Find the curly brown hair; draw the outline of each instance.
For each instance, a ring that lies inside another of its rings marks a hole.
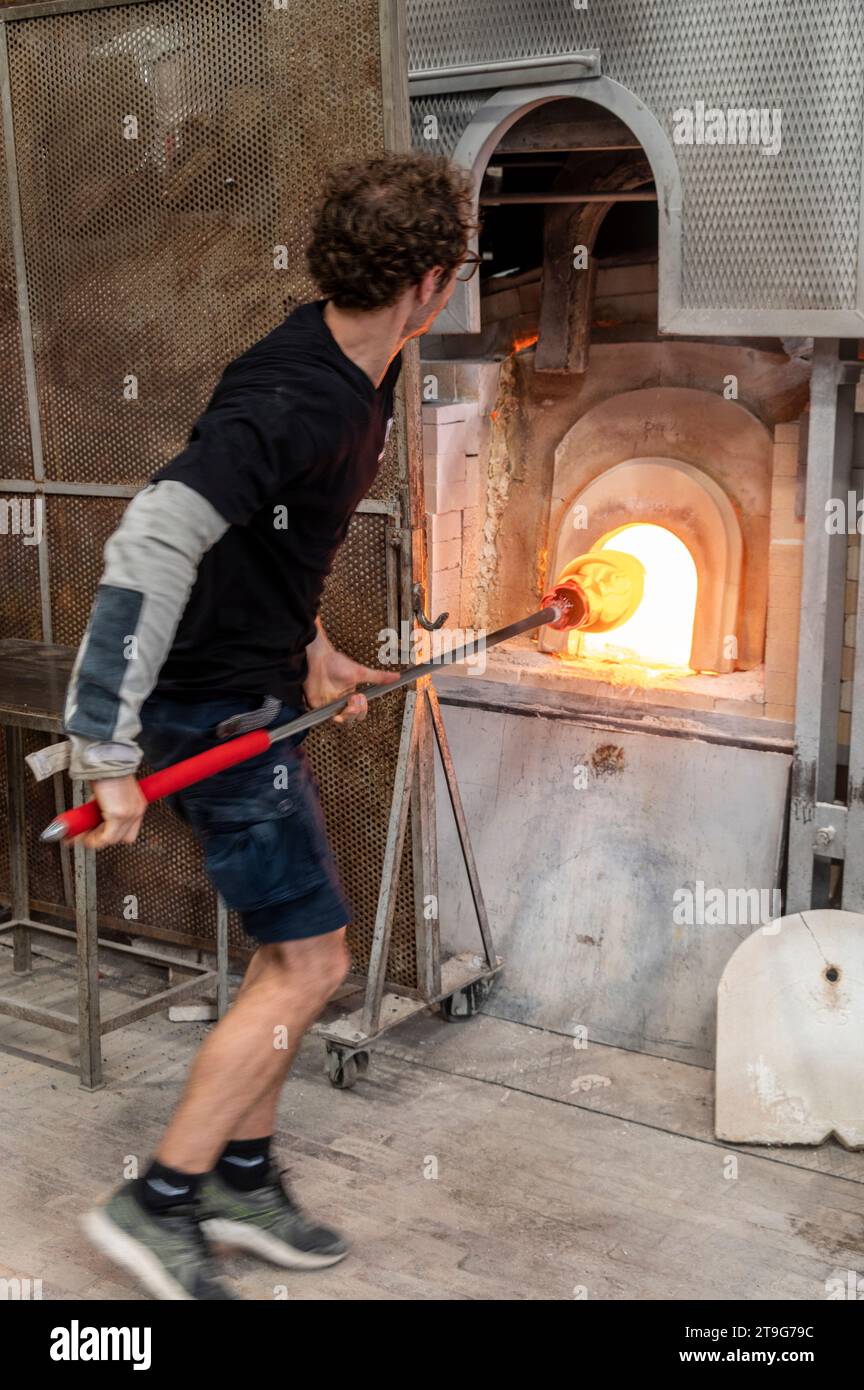
[[[306,253],[308,265],[323,295],[341,309],[371,310],[392,305],[408,287],[417,283],[428,270],[439,265],[446,276],[463,260],[472,233],[478,228],[473,216],[473,192],[470,174],[443,156],[413,152],[386,155],[335,169],[327,175]]]

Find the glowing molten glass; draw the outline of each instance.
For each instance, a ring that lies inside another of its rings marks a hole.
[[[644,594],[636,612],[624,623],[608,632],[571,633],[567,650],[589,660],[623,661],[663,667],[689,668],[697,595],[697,572],[692,556],[681,540],[667,529],[653,524],[638,523],[628,525],[608,534],[594,548],[595,552],[609,549],[635,556],[645,569]]]

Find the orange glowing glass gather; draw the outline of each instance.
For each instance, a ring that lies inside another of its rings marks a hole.
[[[587,594],[590,610],[578,628],[569,632],[565,658],[617,682],[625,675],[629,684],[651,684],[692,673],[690,661],[698,586],[696,567],[690,552],[680,539],[664,527],[649,523],[632,523],[606,534],[591,551],[569,563],[558,582],[576,581]]]

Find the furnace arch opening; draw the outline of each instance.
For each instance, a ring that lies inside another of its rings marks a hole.
[[[625,86],[601,76],[588,82],[575,81],[520,88],[506,88],[495,93],[475,113],[456,146],[452,158],[472,172],[476,210],[480,210],[481,190],[490,160],[512,127],[540,108],[575,101],[616,119],[632,137],[624,148],[638,150],[648,164],[656,189],[658,224],[659,289],[658,310],[659,325],[662,330],[681,307],[681,181],[673,147],[653,114]],[[435,334],[472,334],[481,331],[480,288],[477,276],[469,282],[457,284],[451,300],[432,328]],[[622,191],[635,192],[646,183],[631,171]],[[576,139],[570,149],[581,154],[598,153],[597,149]],[[599,151],[615,149],[614,141],[607,136]],[[479,240],[474,238],[471,249],[479,250]],[[609,209],[606,203],[597,226]]]
[[[633,523],[653,524],[672,533],[684,546],[695,564],[698,587],[689,659],[685,663],[695,671],[722,672],[736,669],[738,662],[739,604],[743,570],[743,543],[739,521],[727,494],[704,470],[681,460],[657,456],[625,459],[603,470],[573,495],[562,513],[550,559],[550,573],[557,575],[580,554],[594,550],[614,534],[616,540]],[[561,652],[567,649],[559,634],[544,629],[540,639],[541,650]]]

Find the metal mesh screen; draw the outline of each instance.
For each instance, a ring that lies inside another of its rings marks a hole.
[[[133,936],[139,928],[147,936],[150,925],[169,934],[200,942],[203,947],[212,946],[215,929],[216,908],[214,895],[203,872],[199,847],[192,832],[164,805],[156,804],[147,813],[140,838],[132,852],[121,847],[109,849],[100,853],[97,860],[99,914],[114,921],[129,923],[128,929]],[[234,916],[229,918],[229,944],[235,948],[252,945]]]
[[[65,904],[60,855],[48,845],[41,843],[39,836],[40,829],[51,820],[55,813],[53,782],[49,780],[41,783],[30,781],[27,786],[27,805],[28,809],[27,836],[28,862],[31,896],[46,904]],[[6,799],[4,795],[0,799],[0,891],[8,898],[10,881],[10,871],[8,849],[8,811]],[[23,731],[23,750],[25,755],[45,745],[48,740],[44,733]],[[6,764],[5,741],[0,737],[0,780],[6,785]]]
[[[19,478],[33,477],[24,380],[24,368],[21,347],[21,335],[18,318],[9,202],[2,192],[6,187],[8,174],[3,140],[0,138],[0,370],[2,374],[2,388],[0,392],[0,477]]]
[[[77,647],[84,633],[95,593],[102,571],[102,554],[105,542],[118,524],[126,503],[123,499],[77,496],[49,496],[46,501],[46,532],[51,560],[50,575],[50,591],[54,641],[61,645]]]
[[[80,482],[141,483],[179,447],[226,363],[315,290],[302,257],[321,170],[335,157],[361,156],[382,144],[377,8],[373,0],[339,0],[323,5],[276,10],[270,0],[169,0],[59,15],[8,24],[9,61],[47,477]],[[335,86],[330,64],[338,59],[358,80]]]
[[[42,639],[38,551],[36,545],[26,544],[21,534],[15,534],[15,503],[32,502],[33,498],[25,499],[25,494],[0,492],[0,515],[8,519],[6,534],[0,534],[0,637],[15,637],[38,641]]]
[[[108,483],[142,482],[177,449],[225,362],[255,337],[258,324],[277,319],[278,278],[247,271],[257,264],[262,270],[276,210],[262,205],[271,116],[263,97],[262,7],[253,0],[213,3],[144,5],[54,16],[9,25],[10,80],[15,97],[15,131],[47,476],[53,479]]]
[[[315,292],[303,255],[322,168],[384,148],[378,0],[338,0],[277,8],[271,0],[157,0],[153,3],[99,7],[6,21],[8,56],[35,366],[47,480],[85,486],[141,484],[181,447],[226,362]],[[340,868],[356,913],[352,944],[355,969],[368,963],[404,703],[396,696],[375,706],[363,731],[323,730],[309,743]],[[104,852],[98,861],[99,915],[129,923],[130,934],[161,928],[212,945],[216,910],[192,836],[163,808],[153,807],[138,847]],[[125,498],[66,494],[47,498],[46,522],[54,641],[74,647],[81,640],[102,566],[102,550],[125,505]],[[365,661],[375,661],[378,630],[397,620],[388,607],[388,555],[392,555],[385,516],[362,514],[355,519],[326,593],[323,618],[336,644]],[[0,393],[0,423],[9,423],[0,474],[28,477],[28,452],[12,452],[16,429],[26,428],[18,333],[7,201],[0,195],[0,339],[9,391]],[[2,609],[7,635],[39,638],[38,554],[17,539],[2,550],[2,591],[15,593]],[[396,906],[390,976],[401,985],[416,983],[410,830]],[[62,903],[56,856],[35,845],[33,897]],[[404,492],[399,450],[394,433],[372,495],[395,502]],[[234,946],[250,944],[232,916],[228,936]],[[38,826],[54,812],[48,802],[33,822]]]
[[[782,110],[782,152],[767,158],[760,148],[674,145],[683,184],[683,304],[685,308],[760,310],[855,309],[857,296],[864,98],[864,9],[859,0],[819,0],[818,4],[788,4],[786,0],[699,0],[698,4],[661,4],[654,0],[592,0],[585,10],[551,0],[408,0],[410,67],[415,71],[451,65],[559,54],[599,47],[603,72],[635,93],[655,115],[671,142],[674,110],[703,101],[707,107]],[[440,114],[439,148],[451,152],[472,115],[475,94],[423,99],[424,108]]]
[[[463,133],[477,111],[494,92],[494,88],[487,91],[474,91],[462,94],[421,97],[411,100],[411,128],[413,144],[424,149],[428,142],[434,147],[451,154]]]
[[[10,205],[5,193],[8,175],[4,141],[0,138],[0,374],[0,478],[29,479],[33,477],[32,457],[26,405],[25,383],[14,266]],[[17,636],[39,641],[42,635],[39,593],[38,555],[35,545],[24,544],[15,510],[25,498],[25,493],[0,491],[0,550],[3,560],[3,581],[0,587],[0,637]]]

